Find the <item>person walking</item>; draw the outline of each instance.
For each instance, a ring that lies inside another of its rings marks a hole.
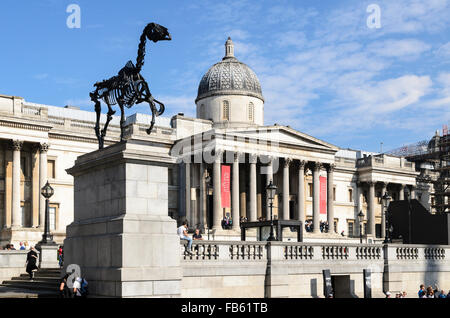
[[[72,298],[71,291],[67,284],[67,279],[68,281],[69,274],[63,275],[65,276],[60,279],[59,296],[61,298]]]
[[[86,298],[88,294],[88,283],[86,279],[79,277],[77,277],[73,285],[73,289],[74,297],[77,298]]]
[[[31,245],[30,250],[27,254],[26,267],[26,271],[29,275],[30,276],[30,280],[33,280],[34,272],[35,271],[38,269],[37,265],[36,265],[38,257],[37,253],[33,246],[32,247]]]
[[[60,268],[64,267],[63,266],[63,250],[62,246],[59,246],[58,251],[58,260]]]

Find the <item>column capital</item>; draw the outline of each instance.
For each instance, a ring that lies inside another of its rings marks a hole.
[[[215,153],[214,162],[218,163],[217,162],[221,163],[220,162],[222,161],[222,157],[224,152],[223,150],[217,150],[216,148]]]
[[[42,143],[40,144],[39,145],[39,151],[42,153],[46,153],[47,151],[48,153],[49,145],[48,143]]]
[[[239,161],[241,157],[243,154],[242,152],[235,152],[234,155],[234,162],[239,163]]]
[[[249,154],[249,161],[251,164],[255,164],[257,163],[258,155],[254,154]]]
[[[336,167],[336,164],[332,163],[330,164],[328,164],[326,168],[329,173],[334,171]]]
[[[20,151],[23,146],[23,141],[19,140],[12,140],[11,145],[11,149],[15,151]]]
[[[404,189],[406,186],[406,184],[398,184],[400,185],[400,189]]]
[[[303,160],[299,160],[299,169],[304,169],[307,163],[307,161]]]
[[[379,182],[383,187],[384,188],[386,188],[389,184],[389,182],[386,182],[383,181]]]
[[[289,166],[292,162],[292,158],[288,157],[286,159],[285,157],[284,163],[284,167],[289,167]]]
[[[324,166],[323,163],[319,162],[314,162],[312,163],[313,167],[313,171],[314,170],[319,172]]]
[[[376,182],[377,181],[367,181],[367,183],[370,187],[375,186]]]

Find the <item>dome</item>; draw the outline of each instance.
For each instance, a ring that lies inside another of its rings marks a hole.
[[[204,98],[217,95],[242,95],[255,97],[264,101],[259,81],[255,73],[245,64],[237,60],[234,56],[234,45],[229,37],[225,45],[226,49],[226,55],[221,61],[213,65],[202,78],[199,85],[196,102],[201,99]]]

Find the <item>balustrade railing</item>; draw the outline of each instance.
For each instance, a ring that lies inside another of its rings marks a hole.
[[[446,250],[450,250],[450,246],[401,245],[393,244],[386,245],[378,244],[367,244],[361,245],[332,243],[334,244],[314,243],[273,242],[270,246],[272,260],[283,261],[304,262],[313,261],[336,261],[336,262],[349,260],[356,261],[381,261],[386,258],[391,261],[405,261],[412,260],[438,262],[446,260]],[[193,261],[197,260],[208,261],[262,261],[267,260],[267,249],[269,245],[265,242],[219,241],[194,241],[191,252],[187,251],[187,242],[182,241],[182,259],[186,261]]]

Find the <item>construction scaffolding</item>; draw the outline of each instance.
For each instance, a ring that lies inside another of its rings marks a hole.
[[[405,157],[408,160],[416,163],[416,167],[421,167],[426,166],[430,168],[428,172],[417,177],[417,183],[429,183],[433,184],[434,192],[430,193],[431,197],[431,207],[438,213],[446,213],[450,212],[450,137],[447,126],[445,124],[442,131],[442,137],[437,130],[435,137],[428,141],[426,140],[392,150],[386,153],[393,155]]]

